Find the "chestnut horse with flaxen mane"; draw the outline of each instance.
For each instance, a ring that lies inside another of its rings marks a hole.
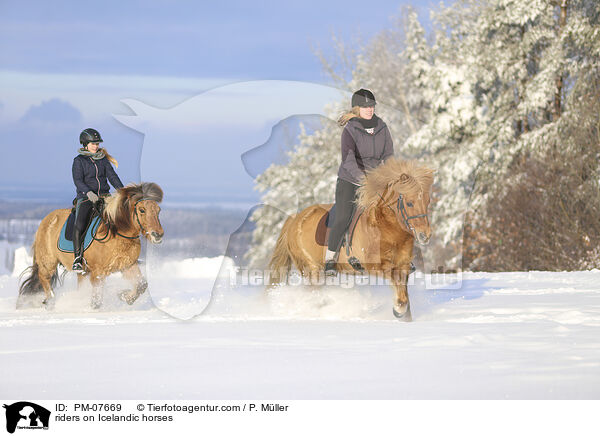
[[[407,288],[407,281],[413,254],[414,241],[424,245],[428,243],[431,233],[428,213],[434,170],[419,165],[412,161],[405,161],[395,158],[390,158],[379,166],[368,171],[358,190],[357,206],[363,210],[353,232],[351,256],[356,257],[367,272],[381,272],[385,278],[390,280],[395,292],[393,312],[396,317],[411,320],[410,306]],[[282,229],[269,265],[271,274],[269,288],[286,280],[290,269],[294,265],[303,276],[318,275],[323,273],[326,244],[319,244],[316,237],[318,224],[333,205],[327,203],[310,206],[287,219]],[[338,261],[338,271],[354,271],[348,261],[349,255],[342,248]]]
[[[160,187],[154,183],[142,183],[135,185],[131,184],[118,190],[114,196],[107,197],[102,215],[102,222],[99,226],[94,241],[84,252],[87,265],[86,273],[78,276],[78,285],[88,275],[94,288],[92,295],[92,307],[99,308],[102,302],[102,285],[105,277],[114,272],[122,271],[123,277],[131,282],[132,288],[122,292],[119,297],[130,305],[147,289],[147,284],[137,264],[141,248],[140,233],[153,243],[160,243],[164,233],[158,217],[160,210],[158,203],[162,201],[163,193]],[[60,263],[68,270],[72,270],[73,254],[58,250],[57,244],[61,230],[72,209],[59,209],[51,212],[42,220],[36,233],[33,248],[33,265],[23,272],[29,272],[29,276],[20,286],[17,308],[21,308],[28,296],[45,292],[43,303],[48,307],[52,306],[54,299],[54,292],[52,288],[58,279],[57,268]]]

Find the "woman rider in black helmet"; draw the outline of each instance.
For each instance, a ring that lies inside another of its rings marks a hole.
[[[83,233],[88,223],[93,206],[98,201],[100,197],[108,194],[110,188],[107,182],[107,177],[114,188],[118,189],[124,186],[110,163],[118,165],[117,161],[103,148],[98,147],[103,141],[98,131],[89,127],[80,133],[80,142],[83,147],[79,149],[79,154],[73,159],[72,173],[77,192],[76,215],[73,235],[74,255],[73,271],[80,273],[85,272],[82,246],[83,240]]]
[[[336,263],[343,237],[351,219],[357,190],[365,171],[379,165],[394,154],[393,143],[388,127],[374,112],[376,102],[373,93],[366,89],[360,89],[353,94],[351,104],[353,109],[342,114],[338,120],[338,124],[345,127],[342,133],[341,142],[342,161],[338,173],[336,188],[334,221],[329,233],[328,246],[325,257],[325,275],[333,275],[337,273]]]

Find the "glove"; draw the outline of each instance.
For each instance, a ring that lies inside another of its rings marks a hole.
[[[86,194],[88,198],[92,203],[96,203],[99,199],[99,198],[94,192],[90,191]]]

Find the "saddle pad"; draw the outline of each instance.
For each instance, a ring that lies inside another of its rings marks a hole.
[[[329,216],[329,212],[325,212],[319,221],[316,228],[315,235],[315,241],[318,245],[323,246],[328,246],[328,240],[330,228],[327,224],[327,221]]]
[[[73,241],[66,238],[67,226],[69,222],[75,216],[72,214],[65,222],[61,230],[60,235],[58,241],[58,249],[63,252],[71,253],[74,251],[73,246]],[[91,225],[89,225],[85,234],[83,245],[83,252],[87,249],[91,243],[100,223],[100,217],[96,216],[92,219]],[[72,229],[71,231],[71,238],[72,236]]]

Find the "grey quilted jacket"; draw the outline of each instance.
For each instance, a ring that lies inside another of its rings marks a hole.
[[[338,173],[338,177],[354,184],[358,185],[366,170],[376,167],[394,154],[393,143],[389,130],[385,122],[377,117],[377,122],[372,134],[368,133],[357,118],[351,118],[346,125],[342,134],[341,146],[342,160]]]

